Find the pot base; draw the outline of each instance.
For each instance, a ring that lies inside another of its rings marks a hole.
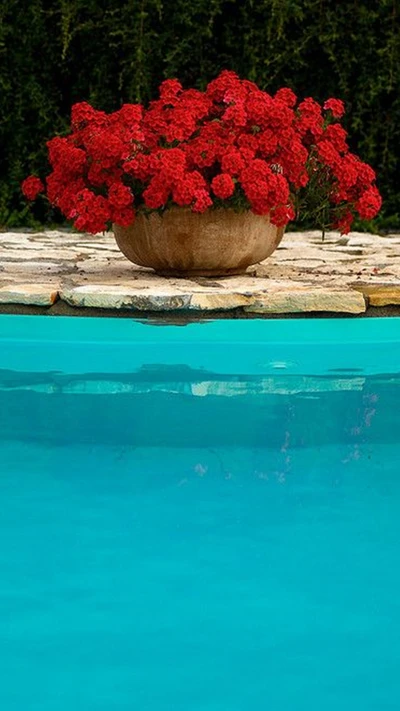
[[[171,270],[158,269],[154,270],[157,275],[163,277],[188,279],[206,277],[221,278],[246,274],[248,268],[232,268],[224,270],[222,269],[213,270],[201,269],[184,271],[171,269]]]

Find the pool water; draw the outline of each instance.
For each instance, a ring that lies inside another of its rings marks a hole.
[[[165,328],[122,321],[0,316],[0,705],[6,711],[265,711],[370,711],[400,708],[400,577],[399,554],[400,522],[400,331],[398,319],[315,322],[229,322]]]

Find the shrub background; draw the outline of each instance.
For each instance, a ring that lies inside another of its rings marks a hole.
[[[140,0],[1,0],[0,9],[0,226],[32,225],[35,220],[53,223],[58,217],[44,205],[37,207],[33,217],[21,196],[19,184],[29,171],[42,171],[46,166],[45,140],[67,129],[71,104],[86,99],[97,108],[113,111],[124,102],[146,101],[154,96],[162,78],[177,76],[186,86],[194,85],[201,88],[223,68],[231,68],[272,93],[282,85],[290,86],[301,98],[311,95],[321,101],[333,96],[345,100],[348,112],[345,124],[351,135],[351,147],[378,171],[378,185],[384,197],[384,210],[376,225],[382,229],[400,227],[400,186],[398,157],[400,153],[400,16],[398,0],[339,0]]]

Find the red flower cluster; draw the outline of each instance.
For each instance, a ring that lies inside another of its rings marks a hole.
[[[324,109],[331,111],[334,118],[340,118],[344,115],[345,111],[345,107],[343,101],[337,99],[331,98],[324,103]]]
[[[334,223],[343,231],[347,232],[356,213],[369,220],[380,210],[381,198],[374,184],[375,174],[371,168],[348,151],[345,129],[334,121],[344,114],[344,103],[330,98],[322,107],[310,97],[299,103],[291,88],[282,88],[273,96],[261,90],[252,81],[240,80],[234,72],[224,71],[202,92],[194,89],[184,90],[178,80],[167,80],[160,87],[159,97],[146,109],[140,105],[125,104],[120,110],[110,114],[96,110],[84,102],[73,106],[71,120],[72,130],[68,137],[54,137],[48,144],[51,173],[46,180],[47,196],[78,229],[95,233],[107,229],[112,222],[126,226],[132,222],[138,210],[161,210],[177,205],[200,212],[223,205],[238,209],[249,209],[258,214],[269,214],[273,224],[284,225],[295,217],[295,203],[302,192],[317,188],[321,193],[321,199],[330,205]],[[27,199],[34,199],[44,186],[38,178],[30,177],[21,186]]]
[[[21,187],[23,193],[26,198],[31,201],[35,200],[39,193],[44,190],[44,186],[41,180],[34,176],[30,176],[23,181]]]

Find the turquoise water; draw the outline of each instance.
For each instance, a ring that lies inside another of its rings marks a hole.
[[[381,711],[400,708],[400,579],[399,556],[400,518],[400,321],[226,322],[179,327],[148,326],[122,321],[0,316],[0,703],[5,711],[260,711],[265,709],[291,711]]]

